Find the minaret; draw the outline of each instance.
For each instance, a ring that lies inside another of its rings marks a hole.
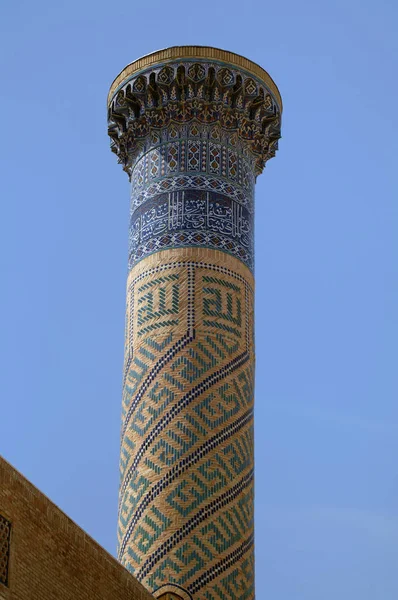
[[[121,445],[118,532],[118,556],[123,565],[159,599],[250,600],[254,599],[253,444],[254,356],[254,186],[268,159],[274,156],[280,136],[282,101],[275,83],[261,67],[237,54],[209,47],[188,46],[168,48],[148,55],[127,66],[113,82],[108,97],[108,115],[111,146],[131,181],[131,198]]]

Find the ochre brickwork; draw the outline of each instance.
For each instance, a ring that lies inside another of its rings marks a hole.
[[[182,598],[253,598],[253,533],[253,390],[254,358],[253,335],[253,275],[242,262],[216,250],[187,248],[160,252],[141,261],[130,271],[127,288],[125,385],[123,403],[119,529],[119,556],[122,563],[151,590],[173,593],[165,584],[174,582],[185,592]]]
[[[152,596],[132,577],[130,573],[74,523],[46,497],[0,457],[0,515],[11,523],[10,556],[7,586],[0,582],[0,598],[6,600],[150,600]]]

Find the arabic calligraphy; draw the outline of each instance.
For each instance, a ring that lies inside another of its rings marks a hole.
[[[131,216],[130,227],[129,253],[130,263],[148,253],[163,247],[168,247],[171,243],[179,245],[204,245],[204,241],[211,246],[221,248],[241,257],[245,256],[245,261],[252,267],[253,261],[253,213],[244,206],[225,195],[214,192],[195,190],[181,190],[156,195],[135,210]],[[194,237],[196,232],[204,235]]]

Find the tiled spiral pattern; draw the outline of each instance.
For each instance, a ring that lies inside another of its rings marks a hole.
[[[123,403],[119,521],[119,557],[122,563],[152,591],[168,584],[179,586],[189,598],[254,599],[253,551],[253,279],[249,269],[240,262],[212,249],[163,250],[139,262],[129,273],[127,293],[125,381]]]

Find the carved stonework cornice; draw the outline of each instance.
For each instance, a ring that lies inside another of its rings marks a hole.
[[[211,57],[188,57],[156,62],[155,57],[162,52],[138,60],[137,70],[133,69],[136,63],[125,68],[112,85],[109,99],[108,118],[112,152],[116,153],[125,171],[130,175],[135,162],[151,134],[175,123],[181,124],[196,121],[201,124],[218,125],[225,132],[238,135],[254,158],[256,175],[261,173],[267,160],[275,155],[280,137],[281,105],[279,93],[271,78],[266,82],[254,73],[254,67],[250,70],[237,65],[238,60],[223,63]],[[263,74],[267,75],[261,68],[242,57],[218,50],[253,65]],[[142,68],[140,61],[146,61],[149,66]]]

